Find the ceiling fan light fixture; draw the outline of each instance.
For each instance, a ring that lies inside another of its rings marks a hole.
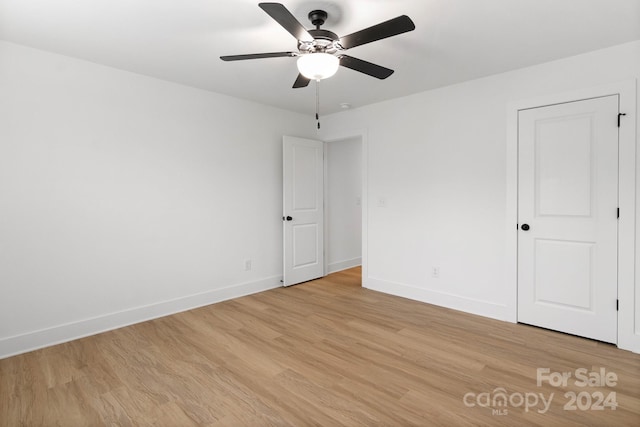
[[[316,52],[302,55],[297,59],[297,66],[300,73],[307,78],[314,80],[321,80],[333,76],[337,71],[339,67],[339,58],[331,54],[320,52]]]

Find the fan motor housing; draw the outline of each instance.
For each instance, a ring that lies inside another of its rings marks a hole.
[[[299,51],[304,54],[309,53],[315,53],[320,52],[333,54],[337,52],[340,48],[338,44],[339,38],[335,33],[320,28],[325,22],[328,16],[327,12],[323,10],[313,10],[308,15],[308,17],[311,22],[317,28],[308,30],[308,33],[315,39],[311,42],[305,41],[299,41],[298,46]]]
[[[299,41],[298,48],[302,53],[313,53],[317,52],[334,53],[339,50],[338,44],[339,38],[336,34],[331,31],[320,29],[307,30],[315,40],[312,42]]]
[[[334,33],[328,30],[318,29],[307,30],[312,35],[314,39],[328,40],[329,41],[336,42],[339,40],[338,36]]]

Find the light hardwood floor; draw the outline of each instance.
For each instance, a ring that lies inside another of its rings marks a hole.
[[[640,355],[620,350],[613,346],[523,325],[499,322],[360,288],[360,269],[352,269],[301,285],[269,291],[162,318],[0,361],[0,426],[96,426],[100,425],[219,426],[335,426],[342,425],[375,426],[443,425],[640,426]],[[574,372],[582,367],[589,373],[604,369],[617,375],[616,386],[578,387]],[[536,368],[549,368],[549,372],[572,372],[566,386],[536,385]],[[615,391],[616,410],[579,410],[597,402],[600,392],[605,397]],[[510,401],[504,406],[480,407],[487,397],[492,397],[503,388]],[[565,410],[569,391],[579,397],[575,410]],[[534,407],[534,395],[552,401],[546,413],[541,401]],[[529,399],[531,406],[527,412],[520,399]]]

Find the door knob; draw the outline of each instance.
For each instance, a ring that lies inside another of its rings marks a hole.
[[[527,224],[522,224],[521,229],[524,231],[528,231],[530,228],[531,227]]]
[[[284,219],[282,220],[291,221],[292,221],[293,218],[291,216],[287,216],[282,218]]]

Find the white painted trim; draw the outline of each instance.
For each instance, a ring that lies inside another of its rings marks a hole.
[[[329,274],[344,270],[359,266],[362,264],[362,257],[354,258],[353,259],[336,262],[332,263],[328,265],[328,274]]]
[[[619,242],[618,247],[618,295],[619,301],[618,324],[618,347],[640,354],[640,331],[639,320],[636,316],[640,313],[640,285],[637,281],[636,274],[636,269],[640,269],[640,261],[636,252],[638,243],[636,239],[637,227],[636,221],[640,208],[637,204],[637,194],[640,184],[636,180],[640,177],[637,172],[640,159],[636,157],[640,152],[638,148],[637,131],[637,80],[630,80],[620,90],[620,112],[627,114],[622,119],[619,131],[619,199],[620,215],[618,227]]]
[[[518,247],[517,243],[518,203],[518,117],[519,107],[510,104],[507,109],[506,184],[506,211],[505,272],[505,297],[508,302],[508,320],[513,323],[517,323],[517,259]]]
[[[274,276],[265,279],[233,285],[228,287],[139,307],[71,323],[64,324],[20,335],[5,338],[0,340],[0,359],[54,345],[116,329],[134,324],[220,302],[276,288],[281,287],[280,276]]]
[[[324,276],[330,274],[328,260],[330,252],[329,224],[330,200],[328,174],[328,146],[327,142],[323,140],[323,211],[324,209],[323,216],[324,220],[323,235],[324,242],[323,246],[324,250],[323,263],[323,270]]]
[[[637,213],[636,200],[636,170],[640,159],[636,160],[637,150],[636,128],[637,116],[636,103],[637,93],[635,79],[558,94],[546,95],[510,103],[507,108],[507,128],[506,203],[506,246],[507,262],[505,274],[508,296],[508,319],[513,322],[517,322],[517,209],[518,193],[517,189],[518,155],[518,110],[611,95],[620,95],[620,111],[626,113],[619,134],[619,201],[620,209],[618,249],[619,256],[618,267],[618,295],[620,302],[618,317],[618,347],[640,353],[640,331],[636,326],[635,312],[637,306],[640,311],[640,298],[636,296],[635,269],[640,267],[640,261],[635,260],[636,217]]]
[[[367,283],[366,288],[377,291],[418,301],[468,313],[482,316],[504,321],[508,319],[509,311],[509,307],[492,302],[460,296],[455,294],[447,293],[423,288],[419,288],[411,285],[386,281],[369,277]]]
[[[331,133],[325,136],[322,140],[327,143],[353,138],[360,138],[362,146],[362,194],[361,198],[362,214],[362,252],[361,256],[362,274],[362,286],[365,286],[368,279],[368,141],[367,137],[368,133],[366,129],[357,129],[353,130],[344,130]],[[325,242],[329,238],[325,235]]]

